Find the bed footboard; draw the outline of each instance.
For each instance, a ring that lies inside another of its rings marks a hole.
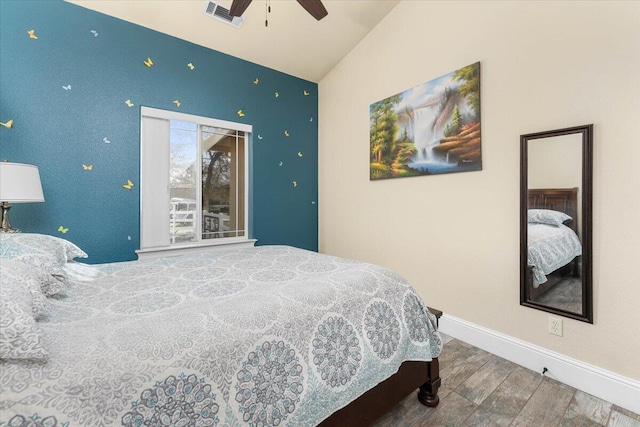
[[[438,359],[434,358],[431,362],[407,361],[402,364],[398,372],[361,396],[350,404],[335,413],[321,423],[318,427],[336,427],[340,426],[359,427],[369,426],[415,390],[420,387],[419,400],[428,406],[436,406],[439,402],[437,391],[440,384]],[[420,385],[424,380],[426,368],[428,381]],[[425,403],[420,396],[424,394]]]

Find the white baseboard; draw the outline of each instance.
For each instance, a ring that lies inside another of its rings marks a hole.
[[[593,395],[631,411],[640,414],[640,382],[631,379],[532,344],[477,325],[449,315],[444,314],[439,321],[441,332],[455,338],[537,372],[542,373],[544,366],[549,370],[545,375],[584,392]]]

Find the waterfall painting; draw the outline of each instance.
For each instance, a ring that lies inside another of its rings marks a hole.
[[[480,73],[480,61],[370,105],[370,180],[473,171],[481,170]]]

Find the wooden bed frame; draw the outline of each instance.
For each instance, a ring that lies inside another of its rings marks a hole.
[[[562,212],[572,217],[573,220],[564,222],[569,227],[578,235],[577,206],[578,187],[573,188],[559,189],[528,189],[528,209],[549,209]],[[547,275],[548,281],[541,284],[536,288],[533,287],[533,278],[532,267],[528,267],[526,281],[527,299],[533,301],[564,279],[567,275],[572,274],[575,276],[579,276],[579,263],[580,255],[568,264],[553,272]]]
[[[418,395],[419,402],[428,407],[438,406],[439,400],[437,393],[441,383],[439,375],[439,364],[438,357],[429,362],[407,361],[402,364],[397,373],[365,393],[347,406],[339,410],[323,421],[318,427],[336,427],[340,426],[357,427],[369,426],[408,396],[413,391],[419,388]],[[443,312],[437,310],[429,309],[439,319]]]

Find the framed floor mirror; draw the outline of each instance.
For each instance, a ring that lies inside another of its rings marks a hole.
[[[593,324],[592,255],[592,173],[593,125],[587,125],[521,135],[521,170],[520,211],[521,251],[520,304],[526,306]]]

